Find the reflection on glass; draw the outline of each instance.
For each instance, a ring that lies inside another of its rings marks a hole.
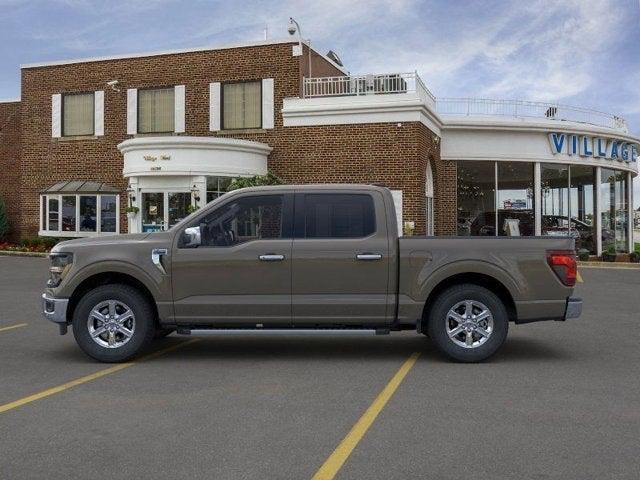
[[[542,235],[569,235],[569,166],[557,164],[541,164],[541,210],[542,218],[541,231]]]
[[[628,249],[628,224],[627,201],[628,185],[626,172],[622,172],[609,169],[601,168],[601,175],[600,196],[601,208],[602,236],[602,248],[604,252],[626,252]]]
[[[188,215],[188,209],[191,203],[191,193],[178,192],[178,193],[168,193],[169,215],[169,228],[178,223]]]
[[[51,198],[50,196],[48,207],[48,230],[54,231],[59,229],[59,202],[58,198]]]
[[[478,235],[491,236],[495,235],[495,162],[479,161],[458,161],[457,166],[457,195],[458,235]]]
[[[164,229],[164,193],[160,192],[154,192],[152,193],[142,193],[142,228],[143,232],[149,232],[158,231]]]
[[[534,201],[534,168],[533,163],[525,162],[498,162],[498,195],[497,199],[498,213],[498,235],[503,236],[530,236],[535,234]]]
[[[570,197],[570,211],[572,234],[576,240],[576,249],[587,249],[591,254],[596,254],[596,224],[594,216],[595,180],[595,168],[586,166],[572,165],[570,169],[570,178],[571,182]]]
[[[80,196],[80,231],[95,232],[97,224],[97,196]]]
[[[76,196],[62,196],[62,230],[76,232]]]
[[[116,196],[106,195],[101,195],[101,232],[115,233],[116,231],[117,214],[116,205]]]

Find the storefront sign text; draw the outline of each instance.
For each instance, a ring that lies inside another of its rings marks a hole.
[[[637,162],[639,149],[637,144],[615,139],[608,139],[600,137],[594,137],[586,135],[580,135],[560,133],[550,133],[548,136],[553,155],[559,154],[578,155],[582,157],[587,157],[602,158],[627,162]]]

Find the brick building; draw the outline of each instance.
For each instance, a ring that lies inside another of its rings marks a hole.
[[[288,183],[382,183],[394,191],[399,225],[414,229],[413,234],[518,235],[579,233],[586,248],[599,253],[612,242],[620,252],[630,246],[631,180],[637,173],[637,138],[628,135],[623,119],[608,115],[580,117],[586,110],[531,103],[436,99],[415,73],[353,76],[336,60],[287,39],[211,49],[198,49],[32,64],[21,67],[21,101],[0,103],[0,193],[6,201],[15,237],[42,235],[68,237],[158,230],[177,223],[189,211],[221,195],[232,177],[262,174],[271,171]],[[126,215],[125,206],[138,207],[139,213]],[[575,140],[577,148],[573,153],[569,145]]]

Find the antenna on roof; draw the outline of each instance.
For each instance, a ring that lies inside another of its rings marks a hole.
[[[268,24],[265,24],[264,31],[263,29],[264,33],[264,40],[267,41],[268,39]]]

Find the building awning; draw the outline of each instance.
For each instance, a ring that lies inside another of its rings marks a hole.
[[[59,182],[41,192],[42,194],[57,193],[112,193],[117,194],[121,192],[121,189],[114,187],[102,182],[86,181],[76,181]]]

